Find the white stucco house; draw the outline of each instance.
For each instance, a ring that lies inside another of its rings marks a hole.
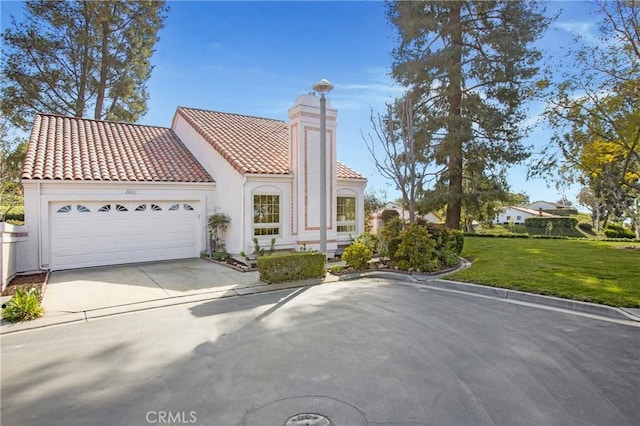
[[[55,270],[157,260],[196,257],[207,247],[207,217],[214,213],[224,213],[231,217],[225,240],[228,253],[252,252],[254,236],[267,248],[274,237],[276,249],[292,250],[305,245],[309,248],[319,248],[319,179],[321,166],[327,170],[327,247],[330,256],[350,241],[348,237],[364,231],[363,194],[367,179],[336,160],[336,110],[327,103],[327,164],[321,165],[319,151],[320,131],[319,98],[312,95],[299,96],[289,111],[289,122],[284,121],[182,107],[177,108],[170,128],[110,122],[42,114],[35,117],[23,172],[25,199],[25,230],[29,237],[20,245],[17,272],[44,269]]]
[[[555,216],[541,211],[519,206],[507,206],[495,216],[494,223],[497,224],[524,224],[526,219],[532,217],[557,217]]]

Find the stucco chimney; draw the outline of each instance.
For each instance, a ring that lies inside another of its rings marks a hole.
[[[319,197],[320,183],[320,98],[312,93],[297,97],[293,107],[288,110],[289,116],[289,155],[290,167],[294,174],[294,200],[293,227],[294,232],[298,237],[298,243],[315,249],[319,248],[320,201]],[[337,236],[336,229],[335,205],[337,184],[336,175],[336,121],[337,111],[331,107],[329,99],[327,99],[326,110],[326,144],[327,208],[327,246],[328,252],[335,251],[337,247],[336,240]]]

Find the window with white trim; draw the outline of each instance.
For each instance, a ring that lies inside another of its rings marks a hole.
[[[253,199],[253,236],[274,236],[280,234],[280,196],[272,194],[254,194]]]
[[[356,197],[337,197],[337,233],[356,233]]]

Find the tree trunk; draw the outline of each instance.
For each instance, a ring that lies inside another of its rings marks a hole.
[[[450,85],[448,98],[449,104],[449,117],[450,115],[448,134],[450,152],[448,162],[449,184],[450,199],[447,206],[446,217],[446,226],[451,229],[460,229],[463,187],[462,131],[459,127],[459,121],[453,118],[461,116],[462,87],[462,29],[460,20],[461,8],[461,2],[451,2],[450,7],[450,18],[449,22],[451,30],[452,54],[449,70]]]
[[[97,96],[94,115],[94,119],[98,120],[102,119],[103,110],[109,67],[110,67],[109,50],[109,43],[110,31],[109,18],[105,16],[103,21],[101,24],[101,41],[100,74],[97,89]],[[109,4],[106,9],[110,11]]]
[[[89,82],[90,66],[90,54],[91,34],[89,24],[91,19],[90,12],[87,8],[87,4],[84,4],[83,11],[85,21],[82,30],[81,48],[82,54],[80,74],[78,81],[78,92],[74,107],[74,113],[75,117],[84,117],[84,115],[86,104],[86,94]]]

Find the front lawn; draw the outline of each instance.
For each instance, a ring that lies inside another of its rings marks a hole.
[[[609,305],[619,307],[640,307],[640,244],[628,242],[610,242],[586,240],[507,239],[499,238],[466,237],[462,256],[473,261],[472,266],[465,270],[449,275],[449,279],[560,297]]]

